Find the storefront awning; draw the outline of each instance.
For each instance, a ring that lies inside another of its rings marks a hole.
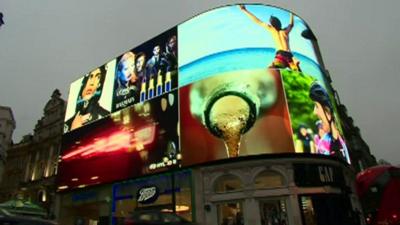
[[[5,209],[10,212],[14,214],[25,215],[38,216],[42,217],[47,215],[46,210],[41,207],[29,201],[17,200],[10,200],[0,204],[0,208]]]

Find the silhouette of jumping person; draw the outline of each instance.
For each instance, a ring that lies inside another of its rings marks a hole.
[[[281,21],[277,17],[271,16],[268,24],[262,21],[253,14],[248,11],[244,5],[239,5],[241,11],[242,11],[254,22],[259,25],[263,28],[270,32],[275,43],[276,53],[274,60],[270,66],[270,68],[289,68],[293,70],[300,71],[299,62],[294,58],[289,45],[289,35],[294,25],[294,20],[293,15],[294,14],[290,13],[290,20],[289,24],[286,28],[282,29]]]

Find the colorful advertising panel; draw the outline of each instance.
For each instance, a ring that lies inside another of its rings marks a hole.
[[[154,172],[162,171],[171,166],[177,165],[181,156],[179,150],[178,123],[178,96],[177,91],[172,91],[145,102],[136,104],[93,123],[63,135],[62,152],[58,181],[59,189],[73,188],[127,179]]]
[[[201,14],[141,45],[130,50],[103,66],[97,68],[71,85],[65,122],[58,187],[69,188],[127,179],[167,169],[173,166],[189,166],[220,159],[262,154],[295,153],[323,154],[338,157],[351,163],[336,108],[336,103],[319,63],[315,48],[316,44],[307,25],[301,18],[286,10],[269,6],[249,4],[223,7]]]
[[[115,60],[110,61],[110,62],[91,71],[83,77],[72,83],[70,89],[64,124],[64,133],[77,129],[109,115],[111,110],[112,94],[112,80],[115,64]]]
[[[290,12],[282,9],[263,5],[234,5],[218,8],[199,15],[188,21],[178,26],[179,40],[179,67],[180,73],[179,86],[183,86],[213,75],[218,71],[213,71],[216,60],[223,60],[228,69],[249,69],[270,67],[274,68],[301,71],[308,73],[321,73],[313,44],[305,34],[309,29],[304,21]]]
[[[64,127],[64,133],[77,129],[97,120],[108,116],[111,112],[115,112],[140,102],[146,101],[161,95],[177,88],[178,84],[177,63],[177,36],[176,27],[168,31],[133,49],[123,54],[105,65],[95,69],[81,78],[71,84],[68,101]]]
[[[115,112],[136,103],[148,100],[177,88],[178,79],[177,78],[177,36],[176,29],[172,29],[125,53],[117,58],[117,62],[115,70],[113,104],[112,112]]]
[[[295,71],[284,70],[282,73],[286,95],[286,99],[288,103],[293,133],[293,137],[296,153],[312,153],[335,156],[344,160],[349,163],[351,163],[347,146],[343,136],[343,132],[341,128],[341,122],[337,114],[337,110],[333,95],[323,82],[323,78]]]
[[[328,87],[318,61],[308,26],[303,20],[290,12],[279,8],[261,5],[235,5],[216,9],[200,15],[178,26],[179,40],[179,85],[181,89],[181,118],[183,165],[190,165],[216,159],[256,154],[290,152],[305,153],[315,153],[336,156],[350,162],[349,155],[337,115],[334,99]],[[257,76],[264,77],[273,76],[275,81],[274,85],[260,84],[254,85]],[[266,107],[261,102],[273,99],[275,94],[278,100],[282,94],[283,101],[272,102]],[[216,115],[226,120],[221,125],[212,120]],[[258,98],[245,97],[257,93]],[[280,114],[276,113],[275,107],[280,108]],[[274,115],[274,122],[267,120]],[[188,130],[195,130],[199,133],[192,132],[184,132]],[[257,131],[258,126],[265,128]],[[257,112],[248,114],[248,110]],[[264,112],[261,116],[257,110]]]
[[[294,152],[288,111],[279,70],[254,69],[223,72],[180,89],[180,112],[182,159],[183,166],[191,165],[221,159],[248,155],[290,152]]]

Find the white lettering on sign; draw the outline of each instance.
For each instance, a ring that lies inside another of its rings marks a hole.
[[[320,166],[318,167],[319,175],[321,182],[326,183],[330,183],[334,182],[333,173],[333,168],[325,166]]]
[[[139,191],[139,195],[138,202],[143,202],[148,200],[156,195],[156,187],[149,187],[147,188],[143,188]]]

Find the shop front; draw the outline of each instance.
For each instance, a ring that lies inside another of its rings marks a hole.
[[[238,225],[279,225],[296,224],[311,225],[340,224],[360,224],[360,207],[354,192],[353,181],[354,177],[348,167],[339,161],[327,159],[311,159],[295,157],[284,157],[271,159],[253,159],[208,166],[200,168],[194,172],[196,182],[195,186],[203,190],[196,190],[196,219],[199,224]]]
[[[111,210],[110,207],[111,203],[112,185],[103,185],[91,188],[87,188],[80,190],[76,190],[72,192],[61,193],[58,195],[59,199],[59,216],[58,220],[60,225],[68,225],[72,224],[87,225],[105,225],[109,224],[110,219],[109,215]]]
[[[202,225],[285,225],[289,224],[322,225],[338,219],[340,224],[357,224],[358,200],[354,193],[354,174],[351,170],[350,150],[338,111],[335,96],[321,59],[317,43],[307,23],[294,13],[278,7],[255,4],[240,4],[217,8],[201,14],[129,50],[94,69],[72,83],[66,112],[57,183],[58,190],[61,194],[61,218],[71,224],[124,224],[134,214],[145,211],[170,212]],[[290,33],[290,49],[288,37],[278,37],[278,25]],[[272,31],[272,39],[264,39],[270,28],[270,19],[277,25]],[[97,84],[96,91],[85,91],[95,76]],[[80,124],[82,118],[91,118]]]
[[[324,157],[312,157],[290,154],[279,157],[249,157],[238,160],[227,160],[200,165],[189,169],[180,169],[98,187],[61,194],[61,217],[60,224],[84,224],[93,225],[110,224],[114,225],[125,224],[134,214],[138,214],[151,212],[175,214],[184,219],[203,225],[286,225],[290,224],[317,225],[335,224],[360,225],[362,220],[360,206],[354,191],[354,176],[350,168],[343,161]]]
[[[147,212],[151,211],[155,212],[174,213],[183,218],[189,221],[193,221],[192,192],[192,185],[191,170],[185,170],[172,173],[166,173],[127,181],[120,183],[113,184],[112,211],[112,225],[123,224],[134,213]]]

